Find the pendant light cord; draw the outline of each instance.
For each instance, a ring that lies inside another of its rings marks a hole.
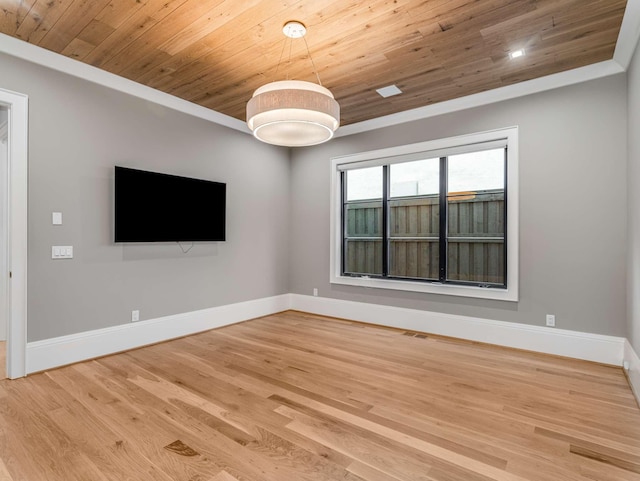
[[[300,36],[304,41],[307,53],[312,65],[313,71],[320,86],[323,86],[317,69],[314,61],[311,54],[305,35]],[[289,80],[290,67],[291,63],[292,49],[293,39],[291,36],[288,40],[289,40],[289,55],[288,59],[287,66],[286,80]],[[277,80],[277,75],[281,64],[283,59],[284,53],[287,45],[287,41],[286,39],[283,44],[283,45],[277,66],[274,76]]]
[[[305,37],[303,35],[302,39],[303,38],[306,48],[308,55],[312,65],[313,70],[316,75],[317,80],[319,85],[322,86],[322,83],[320,79],[319,74],[316,67],[312,57],[310,53],[310,50],[307,42]]]
[[[277,75],[279,70],[279,68],[282,62],[282,60],[286,46],[286,39],[283,43],[283,47],[282,48],[281,53],[277,66],[275,74],[275,78],[277,79]]]

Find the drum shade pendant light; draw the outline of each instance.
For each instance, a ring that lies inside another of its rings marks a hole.
[[[257,89],[247,104],[247,124],[257,139],[270,144],[292,147],[316,145],[330,140],[339,125],[340,107],[330,91],[322,86],[305,39],[306,48],[319,84],[297,80],[286,80],[269,83]],[[301,22],[291,21],[284,24],[283,33],[291,39],[303,38],[306,33],[306,28]]]

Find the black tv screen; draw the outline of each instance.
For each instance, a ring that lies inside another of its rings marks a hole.
[[[145,171],[115,166],[115,242],[168,242],[191,241],[224,241],[226,220],[226,184],[217,182]]]

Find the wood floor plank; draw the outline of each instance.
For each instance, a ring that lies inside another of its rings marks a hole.
[[[192,336],[46,372],[14,381],[0,380],[0,481],[110,480],[115,479],[229,481],[640,481],[640,412],[621,368],[406,331],[290,311]]]
[[[342,467],[346,467],[350,465],[353,460],[336,452],[319,443],[299,435],[285,428],[286,423],[290,422],[288,418],[283,423],[281,418],[268,418],[262,417],[255,420],[258,425],[279,435],[284,439],[301,447],[317,456]],[[207,372],[214,378],[220,382],[225,383],[232,383],[248,392],[261,395],[263,398],[267,398],[280,390],[247,376],[241,375],[225,368],[219,368],[214,372],[210,367],[190,354],[186,355],[180,354],[187,358],[192,366],[196,366],[203,372]]]
[[[13,481],[14,478],[10,475],[8,470],[6,467],[5,463],[0,459],[0,480],[5,481]]]
[[[12,438],[16,436],[21,436],[39,441],[30,447],[27,454],[29,462],[34,464],[45,473],[48,480],[59,480],[80,481],[84,479],[94,479],[98,481],[108,481],[107,477],[99,471],[98,467],[89,460],[85,452],[62,430],[54,423],[46,411],[38,409],[37,405],[29,395],[29,390],[12,391],[4,406],[8,410],[3,413],[4,423],[12,434]],[[26,411],[23,406],[32,406],[33,410]],[[74,466],[75,470],[69,471],[67,466]],[[42,474],[34,479],[43,478]]]
[[[175,386],[157,377],[154,381],[148,375],[144,378],[138,377],[130,378],[131,382],[175,410],[168,411],[162,408],[165,415],[186,430],[201,432],[217,424],[209,422],[207,415],[223,419],[241,428],[245,434],[231,433],[227,430],[216,429],[214,435],[217,440],[215,444],[217,448],[218,464],[224,464],[231,473],[242,471],[239,465],[264,466],[260,472],[249,473],[254,477],[260,479],[260,473],[271,472],[270,476],[276,476],[268,462],[272,457],[280,461],[276,468],[281,479],[312,479],[316,480],[337,479],[341,477],[326,477],[327,471],[334,471],[333,467],[320,456],[302,463],[307,457],[304,451],[257,424],[262,424],[263,417],[270,414],[271,417],[284,418],[271,409],[261,413],[256,411],[255,405],[250,410],[254,425],[249,433],[245,428],[242,417],[232,412],[206,402],[191,391],[188,383],[181,380]],[[233,443],[237,443],[236,450],[242,452],[242,461],[238,460],[234,465],[233,458]],[[194,442],[190,446],[200,453],[207,448]],[[155,401],[149,400],[146,404],[151,404]],[[235,417],[234,422],[229,420]]]

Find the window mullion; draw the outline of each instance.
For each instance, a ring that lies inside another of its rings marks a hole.
[[[340,172],[340,183],[341,189],[340,188],[341,207],[341,242],[342,246],[341,253],[341,272],[343,275],[346,271],[346,263],[347,241],[347,228],[346,224],[347,220],[346,209],[346,195],[347,185],[346,172]]]
[[[439,190],[439,281],[443,283],[446,281],[447,265],[447,191],[448,187],[447,176],[447,157],[440,157],[440,166],[439,177],[440,181]]]
[[[507,267],[508,257],[508,238],[507,234],[508,230],[507,216],[508,202],[507,194],[508,194],[507,184],[508,174],[507,170],[508,168],[508,146],[504,148],[504,204],[503,221],[504,243],[503,254],[504,272],[503,285],[506,287],[508,284],[508,279],[507,275],[508,271]]]
[[[382,205],[382,273],[383,277],[388,277],[389,273],[389,210],[389,204],[388,199],[390,190],[389,175],[389,166],[385,165],[383,168],[383,182]]]

